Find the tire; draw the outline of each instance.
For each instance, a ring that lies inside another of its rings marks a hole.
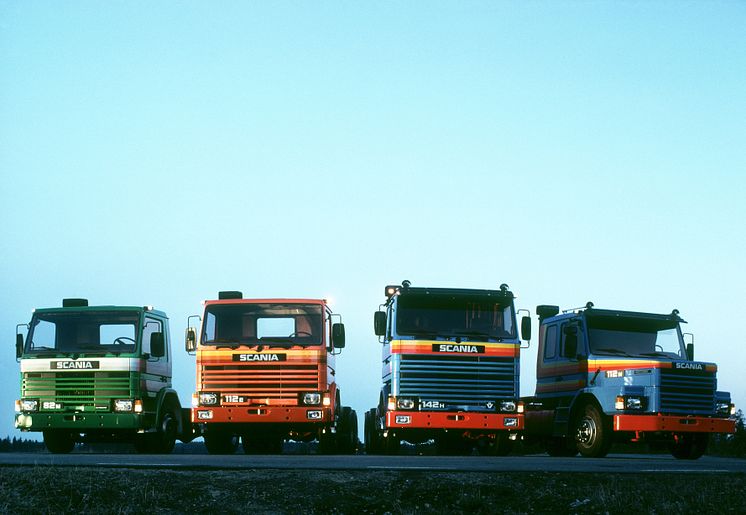
[[[677,459],[695,460],[701,457],[706,451],[709,441],[709,434],[705,433],[691,433],[687,434],[678,434],[674,435],[674,441],[669,445],[669,449],[672,455]]]
[[[178,431],[178,424],[176,415],[172,409],[168,409],[164,414],[155,432],[135,435],[134,443],[135,449],[138,453],[151,454],[168,454],[172,453],[176,442]]]
[[[389,432],[387,436],[382,439],[382,443],[383,451],[386,455],[398,455],[400,451],[401,445],[401,440],[399,436],[391,432]]]
[[[44,443],[50,453],[59,454],[66,454],[71,452],[75,445],[75,440],[72,434],[64,431],[49,430],[43,432],[43,437]]]
[[[326,433],[322,433],[319,437],[318,453],[320,454],[329,455],[336,454],[337,450],[337,445],[336,434],[331,433],[327,428]]]
[[[234,454],[238,446],[238,437],[228,432],[214,429],[210,429],[204,435],[204,439],[205,445],[209,454],[222,454],[220,455]]]
[[[152,452],[158,454],[169,454],[173,451],[176,441],[178,430],[178,424],[176,416],[172,410],[168,410],[163,416],[157,431],[153,436],[152,445]]]
[[[376,422],[377,417],[376,414],[376,410],[375,408],[365,412],[364,427],[364,441],[366,454],[371,455],[376,455],[381,453],[378,430]]]
[[[544,446],[545,446],[545,450],[550,457],[575,457],[578,453],[578,449],[573,440],[561,437],[551,437],[546,440]]]
[[[587,404],[583,408],[576,420],[574,426],[574,435],[578,452],[585,457],[604,457],[608,452],[612,443],[612,430],[611,425],[607,417],[593,404]]]
[[[340,454],[353,454],[356,452],[358,439],[357,434],[358,429],[357,424],[357,416],[354,410],[348,407],[343,407],[341,411],[340,421],[337,430],[337,447]]]

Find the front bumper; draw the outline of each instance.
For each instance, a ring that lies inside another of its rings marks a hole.
[[[505,414],[482,413],[476,412],[437,412],[403,411],[386,411],[385,423],[387,428],[447,429],[482,430],[522,430],[524,426],[524,415],[515,413]],[[409,421],[404,423],[407,416]]]
[[[613,427],[615,431],[669,432],[716,433],[735,433],[735,420],[724,418],[714,418],[690,416],[676,416],[655,414],[647,415],[628,415],[614,415]]]
[[[70,413],[53,413],[43,412],[25,413],[15,414],[15,427],[23,431],[41,431],[47,429],[66,429],[83,432],[89,430],[134,430],[144,428],[147,421],[145,414],[123,413],[88,413],[84,412]]]
[[[259,407],[231,407],[219,406],[217,407],[204,407],[192,408],[191,419],[193,423],[269,423],[276,424],[280,423],[289,424],[314,424],[329,425],[333,419],[331,408],[315,407],[263,406]],[[317,412],[312,415],[308,412]],[[320,417],[316,416],[320,413]]]

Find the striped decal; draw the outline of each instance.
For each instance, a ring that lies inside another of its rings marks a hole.
[[[476,341],[463,342],[461,345],[477,345],[485,347],[485,353],[453,352],[433,352],[432,348],[433,344],[453,344],[453,342],[448,342],[429,340],[392,340],[390,344],[391,354],[402,354],[459,355],[507,357],[519,357],[520,347],[519,343],[495,343]]]

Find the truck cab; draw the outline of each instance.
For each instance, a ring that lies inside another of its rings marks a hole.
[[[686,345],[681,327],[684,322],[677,310],[664,314],[598,309],[589,302],[585,307],[560,313],[557,306],[544,305],[536,307],[540,323],[535,396],[523,399],[526,409],[526,438],[542,438],[550,455],[574,455],[580,452],[583,456],[600,457],[606,455],[614,441],[646,442],[657,445],[665,444],[676,458],[695,459],[704,454],[710,433],[733,433],[736,422],[730,417],[735,411],[728,392],[717,391],[717,364],[694,360],[693,341]]]
[[[188,327],[185,344],[187,351],[196,353],[196,391],[193,397],[192,421],[201,428],[208,452],[215,454],[229,454],[235,452],[240,438],[245,454],[280,453],[286,440],[307,442],[318,440],[322,452],[353,453],[357,447],[357,420],[355,411],[341,404],[341,391],[336,382],[336,357],[345,346],[344,325],[323,299],[245,299],[240,291],[224,291],[218,293],[218,299],[205,301],[200,328]]]
[[[506,286],[493,290],[412,287],[408,280],[400,286],[386,286],[386,302],[374,316],[374,328],[382,346],[382,384],[378,405],[366,413],[365,426],[366,451],[370,453],[397,453],[402,440],[415,444],[434,440],[438,454],[466,454],[475,446],[485,454],[506,454],[512,441],[523,427],[523,410],[519,400],[519,369],[520,343],[513,295]],[[524,338],[530,338],[530,317],[525,317],[522,330]]]
[[[149,306],[89,306],[87,299],[64,299],[62,307],[35,309],[30,323],[18,325],[16,352],[20,365],[21,397],[16,402],[15,426],[22,431],[41,431],[47,448],[53,453],[64,453],[72,450],[76,442],[132,441],[140,452],[170,453],[178,436],[190,439],[190,427],[185,422],[178,397],[171,384],[171,354],[167,315]],[[27,330],[25,339],[22,332],[23,327]]]

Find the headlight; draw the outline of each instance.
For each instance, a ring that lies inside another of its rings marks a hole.
[[[38,410],[39,402],[35,399],[21,399],[21,411],[34,412]]]
[[[199,404],[206,406],[214,406],[219,404],[219,394],[212,392],[199,392]]]
[[[638,397],[627,397],[625,403],[626,409],[633,410],[641,410],[643,406],[642,398]]]
[[[134,402],[132,399],[115,399],[114,402],[114,411],[119,412],[133,412]]]
[[[620,411],[625,410],[643,410],[645,406],[644,397],[636,396],[617,396],[615,403],[615,409]]]
[[[321,420],[323,417],[323,412],[320,410],[311,410],[307,411],[307,418],[310,420]]]
[[[731,415],[735,413],[730,409],[734,406],[730,403],[726,402],[718,402],[716,405],[716,411],[718,414],[725,415]]]
[[[516,402],[514,401],[501,401],[499,405],[499,408],[501,412],[515,412],[516,410]]]
[[[396,398],[396,404],[398,409],[407,410],[411,410],[415,408],[416,403],[414,399],[410,398]]]
[[[302,403],[305,405],[318,405],[322,402],[322,397],[321,393],[317,392],[308,392],[303,394],[302,399]]]

